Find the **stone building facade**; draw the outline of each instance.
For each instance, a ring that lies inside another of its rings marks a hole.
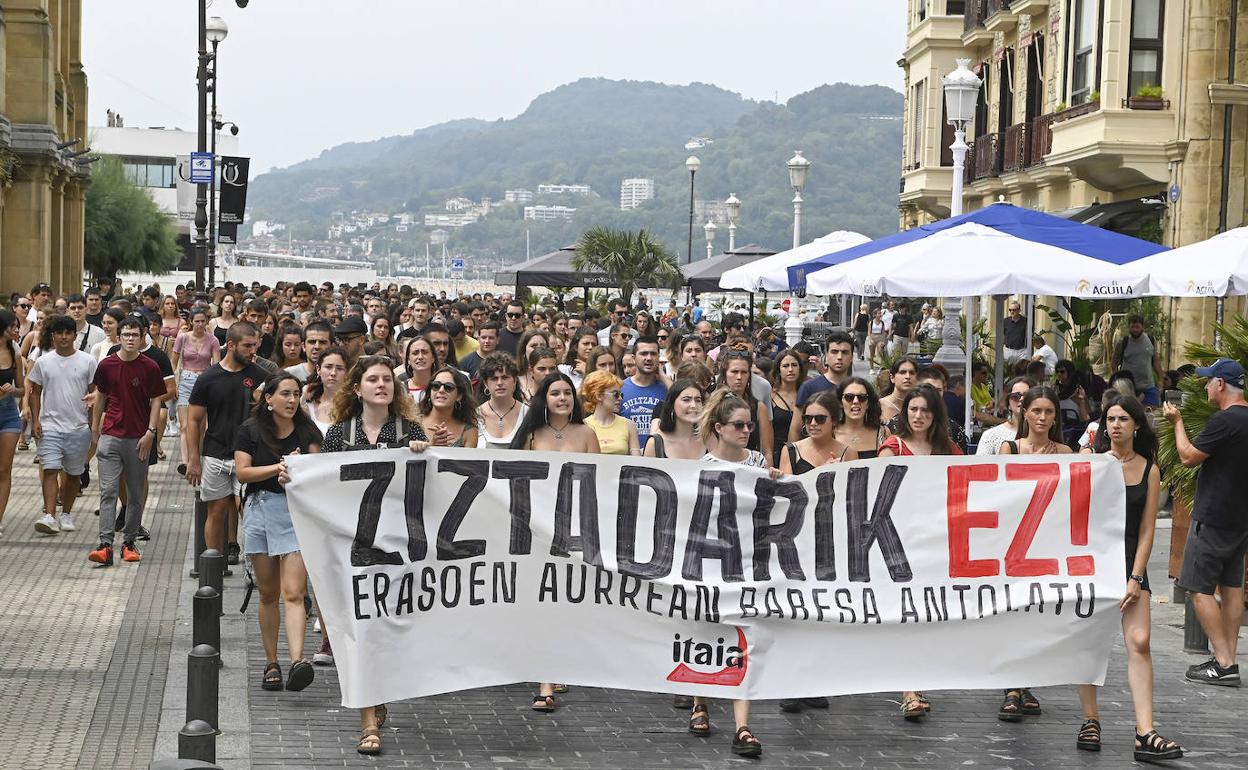
[[[90,169],[80,152],[88,146],[87,81],[81,60],[82,0],[0,0],[0,292],[25,291],[44,281],[59,293],[81,289],[83,276],[85,195]]]
[[[903,229],[949,215],[952,130],[945,124],[941,77],[956,68],[955,58],[968,58],[984,82],[974,124],[967,129],[968,153],[965,176],[966,211],[1000,200],[1048,212],[1070,212],[1092,206],[1124,224],[1110,227],[1179,247],[1217,234],[1224,205],[1227,229],[1244,225],[1248,174],[1248,3],[1240,4],[1236,58],[1237,83],[1228,82],[1231,0],[908,0],[906,52],[899,64],[905,72],[906,119],[899,211]],[[1172,323],[1169,349],[1178,351],[1186,340],[1211,341],[1214,299],[1166,300]],[[1228,192],[1223,196],[1223,130],[1227,104],[1232,105]],[[1226,313],[1245,312],[1242,298],[1227,300]]]

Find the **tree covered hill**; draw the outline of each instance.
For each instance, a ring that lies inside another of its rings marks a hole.
[[[536,189],[542,183],[587,183],[595,196],[542,196],[537,202],[577,207],[571,222],[524,222],[520,205],[502,204],[477,224],[452,229],[448,248],[458,253],[512,262],[524,258],[526,229],[536,254],[574,242],[581,232],[594,225],[631,229],[646,228],[680,255],[685,253],[688,223],[689,177],[684,165],[689,137],[711,137],[714,142],[693,152],[703,161],[696,183],[696,198],[721,201],[734,191],[743,202],[737,241],[783,249],[791,243],[792,208],[785,161],[799,148],[813,163],[804,196],[803,230],[805,241],[834,229],[853,229],[874,237],[896,230],[896,192],[900,166],[902,95],[881,86],[825,85],[790,99],[787,104],[755,102],[711,85],[672,86],[658,83],[583,79],[537,97],[521,115],[505,121],[456,120],[409,134],[331,148],[313,159],[259,176],[251,187],[252,218],[287,223],[296,238],[324,238],[334,212],[367,211],[391,213],[441,210],[444,201],[457,196],[501,202],[506,188]],[[375,229],[374,253],[423,254],[428,228],[418,225],[401,234],[391,225]],[[620,182],[629,177],[654,177],[657,197],[632,212],[618,209]],[[706,254],[700,219],[695,225],[694,255]],[[720,229],[715,250],[725,248],[728,234]]]

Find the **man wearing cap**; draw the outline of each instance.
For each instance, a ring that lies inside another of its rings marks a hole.
[[[368,329],[363,319],[358,316],[350,315],[345,318],[333,331],[338,344],[346,350],[351,358],[351,364],[362,355]]]
[[[1187,668],[1186,679],[1200,683],[1239,687],[1241,682],[1236,658],[1240,620],[1243,614],[1245,555],[1248,550],[1248,431],[1248,403],[1244,398],[1244,369],[1238,361],[1224,357],[1208,367],[1197,368],[1196,375],[1207,378],[1205,389],[1210,403],[1218,408],[1198,437],[1189,441],[1179,409],[1169,402],[1164,404],[1164,416],[1173,423],[1177,453],[1184,467],[1200,468],[1183,561],[1177,584],[1189,592],[1199,621],[1213,647],[1214,658]],[[1215,591],[1220,592],[1221,604],[1214,597]]]

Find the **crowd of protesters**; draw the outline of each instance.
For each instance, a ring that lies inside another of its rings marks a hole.
[[[44,506],[32,526],[47,537],[74,530],[73,505],[90,483],[89,462],[95,459],[99,481],[99,539],[88,560],[112,566],[115,532],[123,533],[122,561],[139,562],[149,466],[163,459],[162,436],[178,438],[179,471],[209,505],[205,539],[233,564],[249,559],[259,588],[259,614],[266,664],[258,683],[266,690],[304,690],[315,678],[313,663],[332,666],[333,652],[321,617],[322,645],[309,662],[303,648],[308,580],[286,503],[287,455],[404,446],[418,452],[432,446],[631,455],[741,464],[768,469],[773,476],[803,473],[829,464],[887,456],[1106,452],[1121,461],[1127,491],[1127,589],[1122,610],[1136,720],[1135,756],[1169,760],[1183,751],[1153,728],[1148,571],[1161,488],[1150,407],[1186,372],[1163,372],[1140,318],[1130,318],[1130,333],[1114,352],[1115,373],[1106,380],[1055,356],[1042,338],[1031,348],[1015,301],[1002,328],[1011,377],[993,394],[986,365],[976,365],[968,379],[910,356],[916,342],[942,335],[940,308],[891,302],[862,307],[849,330],[789,347],[767,328],[751,335],[744,316],[728,312],[716,325],[701,312],[655,312],[645,303],[610,299],[604,311],[533,307],[508,294],[449,297],[416,293],[410,286],[225,285],[208,293],[151,287],[126,295],[104,282],[84,293],[55,298],[46,284],[14,297],[0,319],[8,344],[0,348],[0,535],[8,500],[14,456],[33,436],[42,473]],[[1248,488],[1248,411],[1239,364],[1222,361],[1199,371],[1220,411],[1205,432],[1191,441],[1178,429],[1181,461],[1204,466],[1180,585],[1193,592],[1216,657],[1188,671],[1191,681],[1238,686],[1237,635],[1229,607],[1242,607]],[[1102,737],[1094,687],[1079,688],[1085,720],[1077,732],[1078,748],[1098,751]],[[1022,686],[1006,690],[997,717],[1014,722],[1042,713],[1036,696]],[[732,751],[758,757],[763,744],[749,727],[750,702],[735,701]],[[385,704],[360,710],[359,753],[380,753]],[[706,701],[676,696],[695,735],[712,730]],[[900,715],[911,722],[926,718],[933,704],[922,692],[902,692]],[[542,682],[530,706],[537,712],[555,712],[564,685]],[[875,379],[854,376],[854,359],[879,359],[884,352],[893,358]],[[981,433],[974,442],[962,429],[967,387]],[[781,700],[784,711],[828,707],[827,698]],[[285,677],[278,650],[278,631],[284,622],[288,656]],[[1164,416],[1179,423],[1178,412],[1168,404]]]

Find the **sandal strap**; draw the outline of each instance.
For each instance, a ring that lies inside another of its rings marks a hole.
[[[1162,736],[1154,729],[1143,735],[1137,733],[1135,737],[1137,742],[1143,747],[1159,750],[1163,750],[1172,745],[1177,746],[1176,742],[1166,739]]]
[[[1079,733],[1081,738],[1085,736],[1091,737],[1094,736],[1099,739],[1101,732],[1101,723],[1096,719],[1085,719],[1081,726]]]

